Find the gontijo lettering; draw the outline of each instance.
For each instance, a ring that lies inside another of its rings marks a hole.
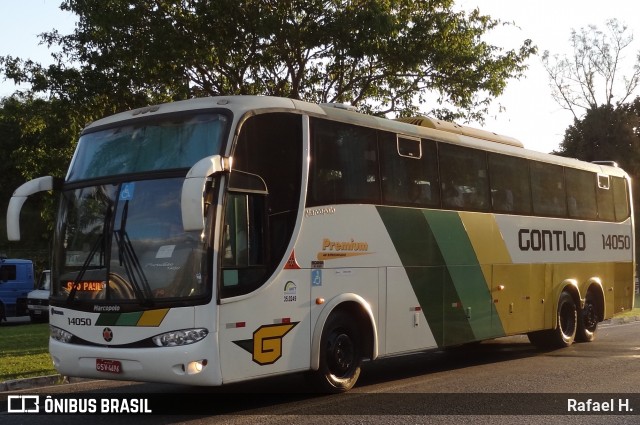
[[[521,251],[584,251],[586,248],[586,236],[584,232],[580,231],[545,230],[533,229],[525,229],[519,229],[518,236],[518,243]]]

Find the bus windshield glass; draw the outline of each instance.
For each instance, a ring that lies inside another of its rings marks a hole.
[[[76,154],[67,178],[68,182],[118,175],[172,169],[189,168],[202,158],[220,153],[227,120],[223,115],[209,113],[190,116],[169,116],[161,120],[155,120],[104,129],[82,135],[79,140]]]
[[[205,247],[201,232],[184,232],[181,221],[180,194],[183,180],[181,176],[90,186],[63,191],[58,228],[56,232],[57,248],[53,258],[56,265],[53,295],[58,301],[111,302],[131,302],[136,305],[153,305],[158,302],[180,299],[192,299],[208,294],[204,276],[206,272]]]

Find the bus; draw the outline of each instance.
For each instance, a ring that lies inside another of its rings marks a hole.
[[[307,372],[324,392],[343,392],[355,385],[364,361],[467,344],[512,335],[525,334],[539,347],[566,347],[577,341],[593,341],[598,323],[634,306],[634,236],[630,178],[621,168],[529,151],[513,138],[423,117],[407,120],[391,120],[361,114],[342,104],[312,104],[292,99],[255,96],[225,96],[188,100],[146,107],[104,118],[87,126],[82,132],[65,178],[39,177],[17,188],[6,212],[9,240],[20,239],[19,210],[32,193],[54,190],[60,197],[53,244],[49,350],[56,370],[64,376],[214,386],[288,373]]]

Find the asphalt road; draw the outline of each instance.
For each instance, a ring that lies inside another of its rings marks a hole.
[[[596,342],[575,345],[567,349],[543,352],[534,348],[525,337],[504,338],[454,350],[393,358],[365,364],[359,383],[350,393],[332,396],[308,393],[304,376],[294,375],[214,388],[187,387],[158,384],[93,381],[0,394],[0,412],[6,412],[7,395],[37,395],[43,400],[93,399],[99,404],[104,399],[146,400],[153,413],[134,415],[47,415],[0,413],[0,424],[66,424],[138,423],[161,424],[188,423],[192,424],[225,423],[237,424],[276,423],[332,424],[336,423],[489,424],[523,423],[530,424],[639,424],[640,418],[640,322],[625,324],[610,324],[600,327]],[[594,412],[596,404],[600,410],[614,410],[615,414]]]

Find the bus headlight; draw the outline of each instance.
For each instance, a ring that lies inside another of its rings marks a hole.
[[[167,347],[188,345],[199,341],[205,338],[208,334],[208,330],[203,328],[196,329],[189,329],[173,331],[155,336],[152,339],[155,344],[160,347]]]
[[[50,325],[50,335],[54,340],[65,343],[69,343],[73,337],[73,334],[70,333],[60,328],[53,326]]]

